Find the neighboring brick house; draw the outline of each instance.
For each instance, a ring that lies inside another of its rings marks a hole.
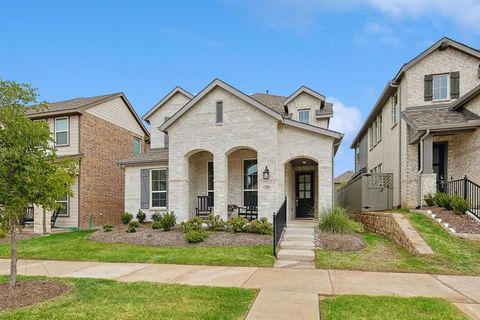
[[[480,182],[480,131],[476,130],[480,125],[480,51],[448,38],[443,38],[404,65],[390,82],[388,82],[382,93],[350,147],[355,150],[355,173],[370,172],[393,173],[394,187],[394,206],[416,207],[422,204],[425,194],[436,191],[442,181],[462,178],[466,175],[473,181]]]
[[[47,121],[51,129],[58,156],[78,159],[79,172],[78,177],[72,186],[73,196],[58,200],[63,206],[59,212],[56,226],[65,228],[86,227],[90,216],[93,215],[96,226],[108,223],[118,223],[121,215],[124,211],[124,175],[123,171],[116,162],[132,155],[144,153],[146,146],[145,142],[149,140],[149,133],[123,93],[112,94],[86,98],[79,98],[63,101],[48,104],[48,109],[41,111],[31,111],[28,115],[33,121]],[[41,214],[42,208],[35,208],[35,219]]]
[[[333,159],[343,135],[328,129],[329,121],[333,114],[332,104],[325,101],[324,96],[304,86],[288,97],[265,94],[247,95],[220,80],[216,79],[194,96],[177,86],[142,118],[150,124],[152,141],[150,152],[118,162],[125,167],[125,210],[134,213],[143,209],[149,216],[155,211],[174,211],[179,221],[194,217],[199,197],[208,197],[209,205],[215,213],[226,219],[229,205],[257,208],[259,217],[272,217],[287,197],[288,215],[289,219],[297,217],[313,217],[322,208],[331,206],[333,201]]]

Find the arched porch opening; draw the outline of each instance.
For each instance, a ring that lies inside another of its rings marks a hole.
[[[297,156],[285,162],[285,194],[287,198],[287,215],[289,220],[296,219],[314,219],[318,217],[319,204],[318,161],[312,157],[304,156]]]
[[[202,209],[203,211],[211,208],[213,212],[214,200],[213,163],[214,158],[213,153],[206,150],[195,150],[186,154],[188,165],[188,218],[195,217],[197,208]],[[199,202],[202,202],[201,197],[208,197],[206,203],[202,203],[199,208]]]

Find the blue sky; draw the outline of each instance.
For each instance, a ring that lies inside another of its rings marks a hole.
[[[30,83],[37,87],[43,100],[51,101],[123,91],[141,116],[175,86],[179,85],[193,93],[198,92],[214,78],[218,77],[246,93],[265,92],[287,96],[303,84],[329,97],[335,104],[334,129],[347,133],[336,159],[336,175],[353,167],[353,157],[349,144],[386,83],[404,63],[445,35],[474,47],[480,47],[480,2],[471,0],[367,0],[363,1],[347,0],[332,1],[292,0],[144,1],[47,1],[0,1],[0,78]]]

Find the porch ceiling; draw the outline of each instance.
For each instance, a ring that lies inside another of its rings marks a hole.
[[[317,165],[317,163],[313,160],[306,158],[298,158],[300,159],[295,159],[291,161],[291,164],[294,166],[304,166]]]

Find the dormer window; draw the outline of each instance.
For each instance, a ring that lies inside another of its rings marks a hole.
[[[304,123],[309,124],[310,122],[310,109],[305,109],[303,110],[299,110],[298,113],[298,121]]]
[[[439,75],[434,75],[433,78],[433,100],[443,100],[448,99],[448,82],[449,74],[443,74]]]

